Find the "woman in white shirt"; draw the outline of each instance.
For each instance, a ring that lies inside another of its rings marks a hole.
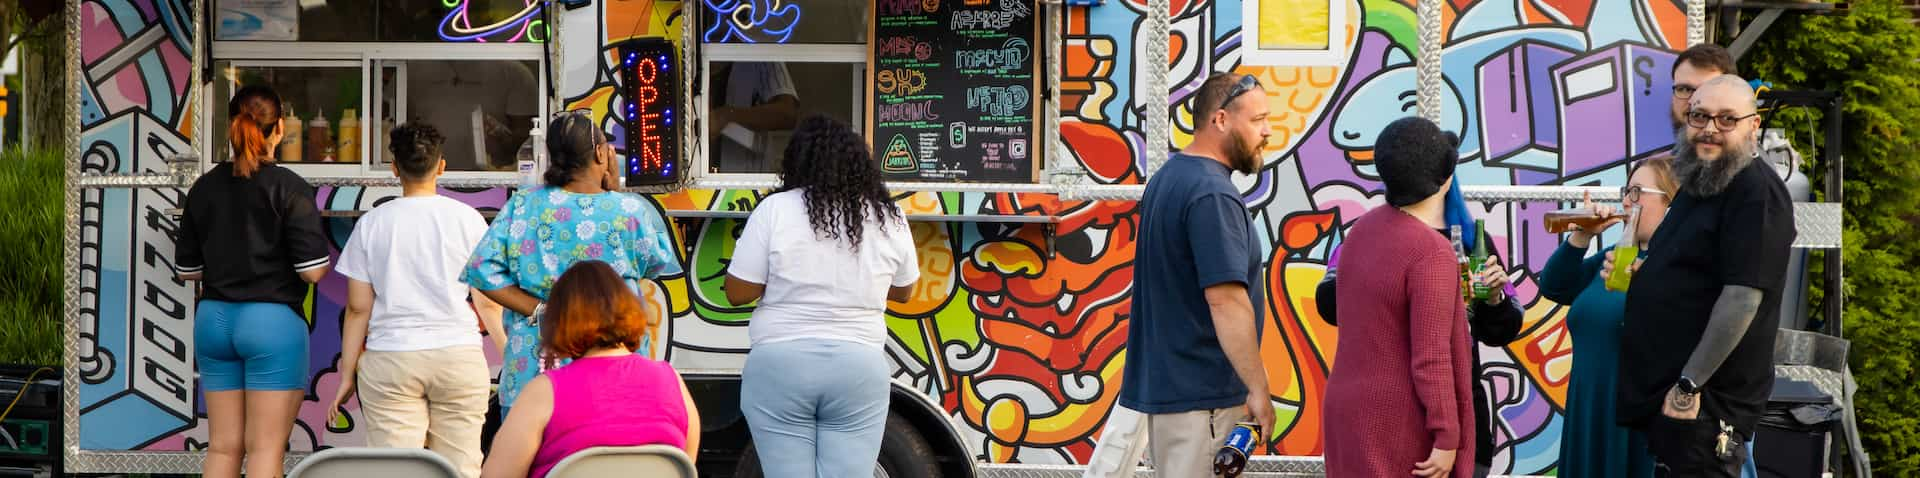
[[[739,238],[728,271],[726,294],[735,305],[761,300],[748,325],[752,347],[743,374],[741,406],[750,427],[765,477],[837,477],[870,475],[878,457],[888,409],[889,367],[883,351],[887,335],[884,316],[887,300],[905,301],[919,273],[914,241],[903,217],[884,185],[864,139],[844,123],[816,115],[802,121],[786,149],[780,174],[782,188],[760,201]]]
[[[499,306],[461,281],[460,276],[488,228],[481,214],[470,206],[437,193],[437,179],[445,172],[444,137],[431,124],[407,123],[392,130],[387,146],[394,156],[391,169],[401,181],[403,194],[366,213],[341,251],[338,271],[348,279],[348,309],[342,324],[342,345],[339,365],[341,384],[328,411],[337,412],[359,385],[368,447],[418,448],[422,445],[448,459],[466,478],[478,478],[482,464],[481,436],[487,410],[491,376],[478,324],[483,325],[494,347],[504,353],[505,339]]]

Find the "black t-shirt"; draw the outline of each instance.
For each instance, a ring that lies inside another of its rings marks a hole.
[[[1763,299],[1757,314],[1735,349],[1703,385],[1705,411],[1750,434],[1763,412],[1773,378],[1772,356],[1788,257],[1795,232],[1791,201],[1782,181],[1765,165],[1757,161],[1738,173],[1721,195],[1702,197],[1681,191],[1647,247],[1645,262],[1633,278],[1626,300],[1618,397],[1620,424],[1640,425],[1659,413],[1667,391],[1676,385],[1682,370],[1705,332],[1714,306],[1725,285],[1748,286],[1762,291]]]
[[[199,178],[189,190],[176,248],[176,265],[182,273],[203,272],[203,298],[231,302],[304,303],[309,286],[297,273],[327,266],[330,252],[311,186],[294,172],[275,165],[265,165],[250,178],[233,177],[230,163],[220,163]]]

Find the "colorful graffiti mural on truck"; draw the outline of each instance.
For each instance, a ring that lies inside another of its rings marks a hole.
[[[1185,100],[1208,73],[1228,70],[1259,76],[1276,114],[1264,169],[1237,180],[1261,227],[1271,288],[1263,351],[1282,421],[1266,453],[1312,455],[1321,452],[1320,395],[1334,352],[1336,330],[1320,320],[1311,302],[1329,248],[1344,239],[1343,226],[1379,201],[1371,163],[1373,134],[1394,117],[1413,113],[1415,19],[1411,3],[1399,0],[1250,0],[1171,0],[1173,52],[1165,64],[1141,57],[1146,1],[1115,0],[1098,7],[1068,9],[1063,30],[1061,134],[1070,160],[1084,166],[1091,182],[1139,184],[1150,134],[1144,131],[1144,68],[1171,68],[1172,143],[1178,146],[1192,126]],[[1086,460],[1114,402],[1125,354],[1137,206],[1127,201],[1067,201],[1041,194],[901,193],[900,203],[912,213],[1052,215],[1062,219],[1051,251],[1035,225],[925,222],[914,224],[926,278],[888,317],[896,378],[934,397],[954,417],[979,457],[995,462],[1078,463]],[[1685,18],[1679,3],[1668,0],[1449,0],[1443,5],[1445,125],[1462,134],[1460,177],[1470,185],[1620,184],[1628,161],[1668,146],[1672,135],[1662,132],[1671,51],[1683,44]],[[192,374],[191,288],[171,277],[173,209],[182,198],[180,190],[89,190],[83,198],[83,303],[75,369],[82,381],[81,447],[91,450],[192,450],[205,446],[204,416]],[[185,101],[193,46],[187,0],[90,0],[82,3],[82,159],[88,172],[159,171],[166,156],[188,150],[194,106]],[[1549,256],[1558,238],[1539,232],[1539,218],[1555,204],[1502,204],[1486,207],[1498,254],[1510,262],[1528,311],[1525,337],[1506,348],[1483,348],[1483,386],[1497,409],[1498,472],[1535,473],[1553,471],[1572,353],[1559,306],[1540,298],[1530,272]],[[716,292],[738,221],[705,221],[676,233],[688,273],[655,283],[647,299],[666,320],[667,356],[678,364],[725,367],[743,364],[747,311],[727,305]],[[683,26],[676,1],[597,2],[582,15],[596,24],[553,32],[574,51],[597,45],[596,54],[565,56],[564,106],[592,108],[618,143],[625,126],[606,114],[617,99],[610,51],[629,37],[677,36]],[[310,385],[292,445],[297,451],[363,443],[352,406],[333,423],[319,398],[333,394],[344,284],[332,277],[318,285],[306,307],[314,344]],[[1282,26],[1243,22],[1243,15],[1279,11],[1345,11],[1325,48],[1341,61],[1311,65],[1259,64],[1273,57],[1257,53]],[[695,190],[650,197],[659,209],[750,209],[759,192]],[[328,210],[365,210],[398,193],[396,188],[320,188],[316,201]],[[496,207],[507,197],[504,189],[445,191],[480,208]],[[352,232],[350,218],[326,225],[337,246]]]

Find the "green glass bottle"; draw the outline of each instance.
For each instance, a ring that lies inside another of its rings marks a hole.
[[[1478,301],[1487,301],[1491,296],[1491,290],[1485,283],[1486,263],[1489,255],[1487,247],[1488,236],[1484,234],[1486,227],[1484,220],[1476,220],[1474,233],[1476,240],[1469,258],[1469,264],[1471,271],[1471,287],[1472,299]]]

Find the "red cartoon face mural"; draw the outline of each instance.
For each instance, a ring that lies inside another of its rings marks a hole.
[[[1043,227],[1037,225],[981,224],[981,237],[960,264],[962,285],[974,296],[971,306],[978,316],[982,344],[978,350],[962,351],[949,347],[948,360],[958,384],[944,402],[987,438],[982,449],[994,462],[1013,461],[1020,447],[1053,448],[1079,463],[1091,454],[1093,437],[1117,398],[1127,332],[1126,319],[1131,302],[1132,264],[1137,223],[1136,202],[1063,201],[1052,195],[995,194],[987,197],[986,213],[1005,215],[1050,216],[1058,218],[1051,250]],[[1128,180],[1135,177],[1127,144],[1113,129],[1091,125],[1064,136],[1087,168],[1101,171],[1101,176]],[[1113,165],[1086,158],[1111,158]]]
[[[1065,447],[1080,460],[1091,452],[1090,434],[1098,427],[1117,396],[1122,361],[1117,358],[1126,341],[1125,319],[1130,305],[1136,210],[1132,202],[1064,202],[1052,197],[1005,194],[990,198],[994,214],[1045,215],[1061,218],[1054,250],[1047,251],[1041,227],[981,226],[988,231],[961,268],[964,286],[975,295],[972,306],[978,314],[983,346],[968,356],[954,357],[949,363],[960,376],[957,400],[948,401],[975,427],[988,433],[989,441],[985,449],[994,461],[1006,461],[1013,456],[1013,446]]]

